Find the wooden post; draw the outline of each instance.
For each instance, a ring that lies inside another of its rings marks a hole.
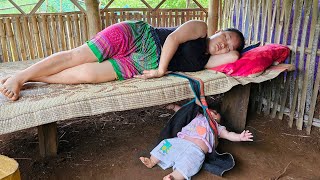
[[[57,155],[57,150],[58,146],[57,141],[57,126],[56,122],[52,122],[54,123],[45,124],[45,125],[38,126],[38,134],[39,142],[40,154],[42,157],[55,156]]]
[[[251,84],[248,84],[244,86],[242,85],[238,85],[234,87],[224,95],[221,110],[221,112],[225,120],[224,124],[232,131],[241,132],[244,130],[246,124],[246,120],[248,107],[250,92],[250,90]]]
[[[89,37],[91,38],[99,32],[101,31],[101,21],[100,16],[99,1],[97,0],[85,0],[85,3],[87,11],[87,16],[89,31]]]
[[[214,34],[217,30],[218,26],[218,22],[219,6],[219,0],[209,0],[208,13],[208,23],[207,21],[208,27],[208,36],[210,36]]]

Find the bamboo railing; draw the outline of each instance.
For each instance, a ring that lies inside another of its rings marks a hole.
[[[81,12],[72,12],[70,13],[41,14],[25,15],[0,15],[0,62],[21,61],[46,57],[56,52],[72,49],[73,48],[79,46],[88,40],[88,25],[85,14]],[[115,23],[126,20],[143,20],[151,24],[156,27],[161,26],[165,27],[170,26],[177,26],[191,19],[207,20],[207,12],[205,12],[201,9],[163,9],[151,10],[147,8],[137,8],[131,9],[127,8],[123,9],[119,8],[112,8],[101,11],[102,28],[104,28]]]
[[[288,124],[291,128],[294,124],[300,130],[305,126],[309,135],[312,125],[320,127],[319,112],[319,102],[317,107],[317,105],[320,77],[320,67],[318,63],[320,54],[319,44],[320,16],[318,4],[318,0],[277,0],[273,1],[265,0],[256,0],[258,1],[244,0],[237,1],[231,0],[226,0],[221,4],[222,10],[221,18],[225,20],[220,23],[220,27],[235,27],[241,30],[247,38],[247,44],[253,44],[259,41],[264,44],[269,43],[278,43],[286,45],[291,48],[291,58],[286,62],[296,65],[296,70],[294,73],[281,76],[275,81],[258,84],[253,90],[251,101],[252,109],[256,109],[259,114],[262,110],[265,115],[277,116],[282,120],[285,113],[289,118]]]

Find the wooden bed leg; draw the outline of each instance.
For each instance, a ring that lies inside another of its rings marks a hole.
[[[225,93],[222,102],[221,112],[224,118],[225,118],[225,122],[222,123],[228,126],[226,127],[232,131],[240,132],[244,130],[245,129],[247,114],[249,100],[250,92],[250,84],[248,84],[244,86],[242,85],[238,85],[234,87],[229,91]]]
[[[40,150],[40,154],[42,157],[55,156],[57,155],[57,126],[56,122],[52,122],[54,123],[45,124],[37,127],[38,129],[39,146]]]

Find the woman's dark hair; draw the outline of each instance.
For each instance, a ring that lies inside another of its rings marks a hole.
[[[228,31],[236,33],[240,39],[240,46],[236,49],[238,52],[242,52],[240,51],[244,48],[245,44],[245,39],[242,33],[242,32],[235,28],[227,28],[222,31]]]

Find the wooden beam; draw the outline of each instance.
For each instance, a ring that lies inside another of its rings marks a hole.
[[[85,13],[87,11],[75,0],[70,0],[81,12]]]
[[[149,9],[153,9],[145,0],[141,0],[148,8]]]
[[[57,126],[56,122],[52,122],[54,123],[45,124],[45,125],[38,126],[38,134],[39,142],[40,154],[42,157],[55,156],[57,155],[57,150],[58,146],[57,139]]]
[[[26,15],[26,13],[14,2],[12,1],[14,0],[9,0],[10,3],[16,8],[24,15]]]
[[[30,14],[30,15],[35,13],[43,3],[45,0],[40,0],[36,5],[31,11],[29,14]]]
[[[199,7],[201,10],[207,13],[206,9],[196,0],[193,0]]]
[[[97,0],[85,0],[85,3],[87,11],[87,19],[89,30],[89,37],[90,39],[99,32],[101,31],[101,21],[100,16],[99,1]]]
[[[109,6],[114,2],[114,0],[110,0],[106,6],[104,7],[103,11],[106,11]]]
[[[234,87],[229,91],[225,93],[222,102],[221,113],[223,116],[225,120],[224,124],[232,131],[241,132],[245,129],[247,114],[249,100],[251,83],[244,86],[242,85],[238,85]]]
[[[156,8],[152,10],[155,11],[167,0],[163,0],[155,7]]]
[[[214,34],[217,30],[218,26],[218,22],[219,8],[219,0],[209,0],[208,13],[208,23],[207,21],[208,27],[208,36],[210,36]]]

